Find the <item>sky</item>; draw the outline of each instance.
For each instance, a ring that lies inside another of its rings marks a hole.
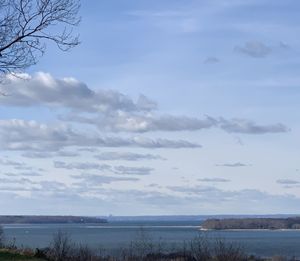
[[[83,1],[81,9],[82,22],[77,29],[82,44],[68,52],[62,52],[51,44],[47,44],[47,51],[38,64],[28,69],[18,78],[8,75],[0,84],[0,89],[10,95],[0,98],[0,214],[67,215],[191,215],[220,214],[300,214],[300,167],[299,162],[300,104],[299,77],[300,55],[300,19],[297,11],[300,7],[300,3],[294,1],[248,0],[161,0],[157,1],[137,0],[117,0]]]

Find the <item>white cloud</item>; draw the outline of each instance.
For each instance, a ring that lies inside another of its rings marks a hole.
[[[207,57],[204,61],[204,64],[215,64],[220,62],[221,61],[217,58],[213,56],[209,56],[211,57]]]
[[[80,147],[84,147],[88,146],[93,147],[131,147],[154,148],[171,148],[175,149],[180,148],[197,148],[202,146],[198,144],[182,140],[152,139],[138,136],[129,138],[100,136],[96,133],[91,133],[85,134],[75,132],[72,128],[64,125],[59,125],[55,127],[44,124],[41,124],[35,121],[15,120],[0,120],[0,148],[4,150],[35,151],[57,151],[69,147],[75,146]]]
[[[251,165],[239,162],[234,162],[236,163],[231,163],[217,164],[214,166],[221,167],[244,167],[251,166]]]
[[[144,133],[142,132],[161,131],[171,132],[176,131],[192,131],[211,128],[211,127],[216,126],[217,121],[211,117],[207,117],[203,119],[193,118],[185,116],[170,116],[172,115],[155,116],[151,114],[137,114],[118,111],[115,113],[111,113],[107,115],[101,115],[97,117],[89,117],[76,114],[61,116],[60,119],[67,121],[77,122],[81,123],[86,124],[96,125],[100,130],[110,132],[137,132]]]
[[[129,152],[104,152],[93,156],[97,159],[103,161],[114,161],[121,160],[130,161],[149,160],[163,160],[165,159],[158,155],[148,154],[141,154]]]
[[[103,171],[112,169],[111,168],[111,166],[106,164],[100,164],[87,162],[81,163],[78,162],[74,163],[68,163],[60,161],[54,161],[54,167],[57,168],[67,169],[71,170],[75,169],[80,170],[98,170]]]
[[[145,167],[137,167],[119,166],[115,166],[113,169],[116,174],[125,175],[150,175],[154,169],[153,168]]]
[[[68,163],[60,161],[54,161],[54,167],[57,168],[72,170],[89,170],[108,171],[116,174],[125,175],[150,175],[151,173],[154,169],[153,168],[145,167],[135,167],[121,166],[123,165],[117,166],[113,166],[105,164],[101,164],[90,162],[80,162]]]
[[[263,58],[269,55],[272,51],[272,49],[268,46],[263,43],[257,41],[253,41],[251,42],[246,42],[244,46],[237,46],[235,47],[235,51],[239,52],[254,58]]]
[[[229,179],[221,178],[201,178],[196,180],[199,180],[197,181],[204,182],[208,182],[217,183],[221,183],[230,182],[230,181]]]
[[[278,184],[287,185],[296,185],[300,184],[300,181],[289,179],[280,179],[276,181]]]
[[[51,74],[41,72],[32,76],[28,74],[23,74],[16,77],[9,75],[7,77],[0,86],[2,92],[8,94],[5,98],[0,100],[0,104],[7,106],[17,106],[21,107],[38,106],[60,107],[67,108],[77,111],[92,112],[103,112],[120,110],[127,111],[136,111],[153,109],[157,106],[145,96],[141,96],[137,102],[135,102],[125,95],[113,90],[99,90],[95,91],[90,89],[87,85],[73,78],[56,79]]]
[[[100,186],[104,184],[110,184],[114,182],[126,181],[130,181],[132,182],[140,180],[138,178],[130,177],[117,177],[100,175],[88,174],[82,174],[78,175],[72,175],[71,177],[75,179],[79,179],[81,182],[80,184],[76,183],[78,184],[75,183],[75,185],[81,187],[81,191],[83,186],[87,186],[87,191],[91,191],[91,187],[89,186],[96,187],[100,185]]]
[[[34,151],[29,151],[31,152],[26,152],[22,154],[22,157],[35,159],[38,158],[44,158],[61,157],[76,157],[80,155],[79,153],[70,151],[62,151],[52,152]]]
[[[228,120],[221,118],[219,121],[219,125],[221,129],[225,130],[226,132],[233,133],[255,134],[277,133],[282,133],[290,131],[291,130],[284,125],[280,123],[265,125],[260,125],[252,121],[251,121],[244,119],[234,119]]]
[[[207,116],[203,118],[163,114],[157,111],[157,103],[142,95],[135,101],[126,95],[116,91],[99,89],[95,91],[91,89],[85,84],[75,79],[71,78],[56,79],[49,74],[40,72],[32,76],[27,74],[21,75],[19,78],[8,75],[6,80],[0,87],[2,91],[10,95],[0,98],[0,105],[20,107],[33,107],[40,106],[63,109],[60,112],[68,108],[68,113],[64,112],[59,118],[60,120],[97,126],[99,130],[107,132],[132,132],[141,133],[159,131],[169,132],[186,131],[195,131],[217,127],[229,132],[239,133],[256,134],[287,132],[288,128],[281,123],[268,125],[259,125],[254,122],[244,119],[237,119],[227,120],[222,118],[218,119]],[[59,136],[61,134],[57,131],[51,134]]]

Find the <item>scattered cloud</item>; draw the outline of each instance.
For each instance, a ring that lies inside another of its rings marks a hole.
[[[113,168],[113,169],[116,174],[127,175],[150,175],[153,170],[154,170],[153,168],[143,167],[133,167],[121,166],[117,166]]]
[[[77,163],[79,162],[73,163],[68,163],[60,161],[54,161],[54,167],[57,168],[73,170],[73,169],[82,170],[98,170],[103,171],[112,169],[110,165],[93,163]]]
[[[12,183],[10,184],[24,184],[28,183],[30,184],[34,184],[34,182],[29,179],[25,178],[16,179],[0,178],[0,183],[8,184]]]
[[[20,156],[27,158],[33,158],[31,159],[41,158],[45,158],[62,157],[76,157],[80,155],[80,154],[76,152],[66,151],[51,152],[37,151],[32,151],[24,153]]]
[[[68,188],[68,186],[64,183],[62,182],[52,181],[44,180],[46,181],[41,181],[38,183],[40,186],[40,191],[44,191],[42,190],[48,191],[59,192],[63,192],[67,190]]]
[[[283,49],[287,49],[285,50],[289,49],[290,49],[290,48],[289,44],[286,43],[282,41],[279,43],[279,47]]]
[[[254,134],[282,133],[290,131],[290,129],[281,123],[266,125],[262,125],[258,124],[253,121],[245,119],[238,119],[236,118],[229,120],[222,118],[219,119],[207,116],[203,119],[194,118],[183,116],[176,116],[166,115],[157,117],[149,114],[145,115],[129,114],[125,112],[117,112],[117,113],[99,117],[88,117],[76,114],[70,114],[59,118],[62,120],[98,126],[98,130],[110,132],[135,132],[140,133],[160,131],[170,132],[181,131],[195,131],[213,128],[213,127],[222,129],[227,132],[231,133]]]
[[[250,41],[252,42],[247,42],[242,46],[236,46],[234,50],[237,52],[241,53],[254,58],[263,58],[271,54],[272,50],[270,47],[261,42],[255,41]]]
[[[171,191],[190,197],[195,197],[201,200],[207,200],[210,204],[214,204],[218,202],[222,202],[225,204],[231,202],[231,204],[235,202],[240,202],[242,205],[246,202],[252,203],[255,202],[260,202],[264,201],[265,202],[270,201],[274,202],[276,199],[281,200],[290,198],[291,199],[296,197],[292,195],[275,195],[264,192],[254,189],[232,190],[224,190],[211,186],[188,186],[182,185],[184,186],[168,186],[167,188]]]
[[[296,185],[300,184],[300,181],[289,179],[280,179],[276,181],[278,184],[287,185]]]
[[[252,3],[241,0],[224,0],[217,4],[194,1],[182,4],[179,0],[171,6],[164,3],[134,6],[130,5],[134,11],[119,9],[121,20],[114,19],[113,28],[125,29],[126,35],[139,36],[133,47],[132,42],[123,44],[121,48],[113,48],[108,66],[105,58],[103,64],[93,58],[92,70],[69,70],[75,75],[79,72],[86,82],[71,77],[59,78],[47,73],[9,75],[0,82],[0,91],[9,95],[0,97],[1,116],[0,123],[0,199],[0,209],[6,213],[11,212],[47,214],[85,213],[106,214],[129,214],[228,213],[233,212],[262,213],[266,211],[274,213],[295,211],[300,203],[299,192],[300,180],[296,172],[293,179],[285,178],[280,169],[272,167],[275,186],[266,186],[264,181],[270,181],[266,164],[258,172],[252,173],[253,185],[232,179],[226,173],[250,168],[261,155],[269,156],[292,171],[296,169],[294,152],[297,147],[297,115],[292,115],[298,100],[295,90],[298,80],[296,76],[297,52],[292,52],[290,44],[298,44],[294,35],[293,19],[278,19],[283,4],[272,6],[272,17],[266,17],[265,12],[258,12],[257,22],[251,21],[248,7],[261,10],[268,5],[257,0]],[[199,163],[204,174],[212,168],[223,175],[195,175],[195,169],[199,169]],[[250,62],[266,60],[255,67],[241,63],[241,58]],[[235,41],[248,36],[255,36],[258,41]],[[115,37],[111,35],[103,45],[105,50]],[[228,55],[228,47],[236,52],[233,60]],[[273,135],[269,140],[254,135]],[[205,161],[217,163],[217,167],[206,165]],[[270,88],[274,85],[290,86],[288,88]],[[221,161],[219,156],[225,153],[231,154]],[[199,63],[204,70],[204,74],[199,75]],[[295,195],[287,194],[286,186],[296,188],[287,191]],[[295,128],[295,133],[288,133],[290,126]],[[146,38],[137,31],[147,31]],[[207,148],[200,151],[202,141]],[[234,142],[241,145],[245,142],[246,147],[238,147]],[[257,95],[261,96],[258,101],[253,101]],[[114,86],[115,90],[102,88]],[[233,97],[236,101],[228,107]],[[126,22],[132,26],[126,29]],[[268,118],[270,111],[275,114]],[[1,158],[3,153],[10,156]],[[145,91],[146,95],[136,93]],[[285,135],[285,140],[278,139]],[[38,170],[41,165],[45,170]]]
[[[220,61],[217,57],[211,56],[209,57],[207,57],[204,61],[203,63],[206,64],[215,64],[220,62]]]
[[[97,159],[103,161],[115,161],[119,160],[130,161],[149,160],[164,160],[164,158],[158,155],[148,154],[143,154],[128,152],[104,152],[93,156]]]
[[[70,114],[58,117],[63,121],[67,121],[93,125],[97,126],[99,130],[103,131],[112,132],[137,132],[142,133],[146,132],[161,131],[171,132],[176,131],[192,131],[206,129],[216,126],[217,121],[211,117],[207,117],[203,119],[193,118],[185,116],[170,116],[172,115],[155,116],[149,113],[145,114],[140,114],[119,111],[106,115],[94,116],[90,117],[76,114]]]
[[[79,148],[78,151],[89,152],[94,153],[98,152],[98,149],[97,148],[85,147],[83,148]]]
[[[81,181],[80,185],[75,183],[75,185],[76,185],[82,186],[82,182],[86,184],[84,185],[97,186],[105,184],[110,184],[114,182],[127,181],[132,181],[130,182],[139,181],[139,179],[138,178],[130,177],[118,177],[108,176],[89,174],[81,174],[79,175],[73,175],[71,176],[72,178],[81,180]],[[91,188],[88,188],[88,192],[90,189]]]
[[[19,176],[36,177],[41,176],[43,175],[39,172],[36,172],[32,171],[30,172],[20,172],[16,173],[8,172],[4,173],[4,175],[8,176],[12,176],[16,177]]]
[[[217,164],[214,166],[221,167],[245,167],[250,166],[252,165],[241,163],[242,162],[237,162],[235,163],[229,163],[221,164]]]
[[[291,130],[284,125],[280,123],[268,125],[260,125],[252,121],[251,121],[244,119],[238,119],[226,120],[222,118],[221,118],[219,122],[219,127],[227,132],[232,133],[256,134],[277,133],[282,133],[290,131]]]
[[[209,128],[218,127],[228,132],[254,134],[260,134],[286,132],[289,129],[281,123],[269,125],[259,125],[254,122],[243,119],[237,119],[227,120],[222,118],[218,119],[208,116],[203,118],[199,118],[184,116],[179,116],[157,113],[157,103],[142,95],[135,101],[126,95],[116,91],[96,89],[97,91],[92,90],[85,84],[75,79],[71,78],[56,79],[49,74],[40,72],[32,76],[27,74],[16,77],[8,75],[6,81],[0,85],[3,92],[10,92],[12,94],[0,100],[0,105],[20,107],[31,107],[42,106],[61,109],[69,109],[68,112],[59,116],[59,120],[91,125],[96,126],[100,131],[111,132],[134,132],[141,133],[159,131],[169,132],[182,131],[196,131]],[[208,62],[216,61],[216,58],[209,57]],[[54,133],[59,137],[59,132]]]
[[[55,151],[74,146],[80,147],[84,147],[88,146],[93,147],[130,147],[155,148],[170,148],[174,149],[185,148],[197,148],[202,147],[198,144],[182,140],[152,139],[138,136],[129,138],[115,137],[99,137],[99,134],[89,132],[88,134],[81,134],[74,131],[71,127],[63,125],[49,126],[45,124],[41,124],[35,121],[15,120],[0,120],[0,149],[5,150],[32,151],[48,152]]]
[[[35,159],[38,158],[49,158],[53,157],[53,154],[50,152],[45,152],[39,151],[37,152],[27,152],[22,154],[22,157]]]
[[[278,195],[271,194],[254,189],[238,190],[224,190],[209,186],[169,186],[162,191],[158,191],[161,187],[154,185],[147,189],[145,186],[143,190],[131,189],[122,189],[108,188],[109,184],[116,182],[138,182],[138,178],[126,177],[114,177],[90,174],[72,175],[75,182],[69,185],[59,182],[49,180],[30,184],[30,180],[26,186],[20,184],[22,181],[15,183],[11,180],[4,183],[0,186],[1,199],[0,204],[3,210],[3,202],[9,206],[13,206],[14,210],[18,205],[23,212],[23,206],[39,206],[40,211],[46,213],[50,209],[55,214],[64,214],[64,212],[59,212],[58,209],[72,209],[75,213],[82,214],[86,213],[87,209],[92,210],[97,206],[101,207],[100,211],[105,211],[105,213],[127,213],[133,203],[136,207],[132,213],[137,214],[146,211],[145,213],[172,213],[176,214],[193,213],[199,213],[199,209],[209,214],[232,213],[237,209],[246,214],[255,213],[265,213],[265,205],[271,206],[268,213],[278,213],[282,211],[289,213],[299,205],[300,199],[290,194]],[[31,197],[24,196],[16,194],[19,191],[31,191]],[[47,208],[41,209],[45,204]],[[71,202],[75,203],[70,205]]]
[[[5,166],[19,167],[23,167],[27,165],[26,164],[22,162],[20,162],[4,159],[0,159],[0,165]]]
[[[121,166],[113,166],[105,164],[91,163],[86,162],[84,163],[74,162],[76,163],[68,163],[60,161],[54,161],[54,167],[56,168],[72,170],[91,170],[108,171],[112,172],[116,174],[127,175],[149,175],[154,170],[153,168],[143,167],[130,167],[119,165]]]
[[[180,11],[176,10],[168,10],[162,11],[164,10],[159,11],[143,10],[133,10],[129,12],[127,12],[127,15],[132,16],[143,18],[147,17],[151,17],[158,18],[156,17],[171,18],[186,17],[187,13],[185,12]]]
[[[143,96],[136,102],[125,95],[113,90],[99,90],[95,91],[90,89],[87,85],[73,78],[56,79],[51,74],[40,72],[32,76],[28,74],[21,74],[16,77],[8,74],[6,78],[1,85],[1,91],[10,95],[5,98],[0,100],[0,105],[21,107],[44,106],[60,108],[68,108],[75,111],[94,112],[104,112],[121,110],[124,111],[141,111],[156,108],[155,103],[150,101],[147,97]]]
[[[238,145],[243,146],[244,146],[244,144],[243,140],[239,137],[234,137],[235,140]]]
[[[154,183],[150,183],[152,184],[147,185],[147,187],[152,188],[162,188],[162,186],[158,184]]]
[[[202,179],[197,179],[198,181],[203,182],[208,182],[217,183],[221,183],[230,182],[230,181],[229,179],[221,178],[200,178]]]

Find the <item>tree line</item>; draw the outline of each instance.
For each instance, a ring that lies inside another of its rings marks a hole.
[[[240,218],[218,219],[209,219],[203,222],[202,228],[207,229],[223,230],[230,229],[300,229],[300,217],[296,217],[294,218]]]

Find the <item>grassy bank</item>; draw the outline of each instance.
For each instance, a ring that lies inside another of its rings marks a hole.
[[[2,249],[1,251],[0,249],[0,261],[30,261],[47,261],[44,259],[36,258],[32,252],[30,253],[19,252],[15,250],[6,249]]]

